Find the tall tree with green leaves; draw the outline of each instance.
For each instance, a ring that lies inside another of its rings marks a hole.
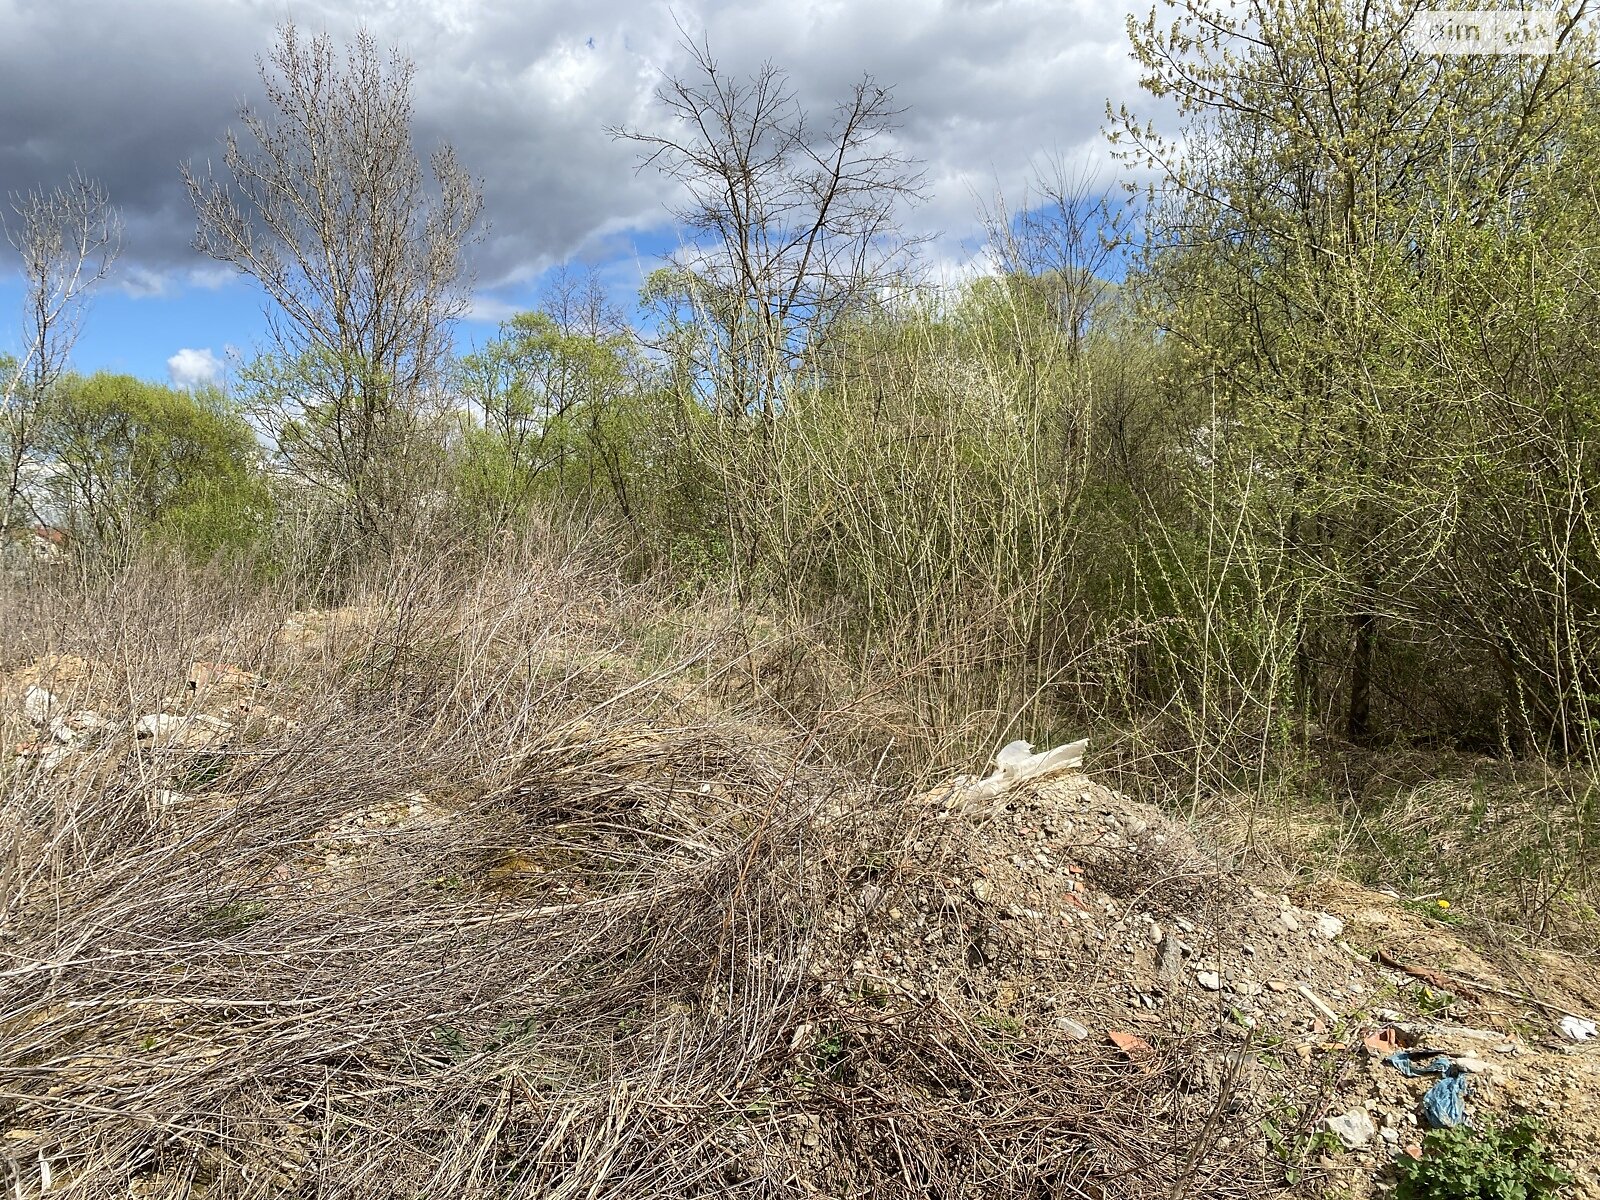
[[[498,527],[536,502],[562,493],[569,499],[606,504],[627,522],[635,522],[646,441],[658,435],[659,372],[645,357],[637,337],[594,277],[579,279],[562,272],[547,290],[543,309],[519,314],[501,325],[499,335],[458,362],[455,388],[463,405],[456,482],[465,499],[491,527]]]
[[[1440,362],[1481,344],[1497,305],[1535,302],[1522,280],[1504,279],[1486,296],[1461,287],[1467,276],[1484,282],[1483,259],[1544,218],[1531,198],[1591,147],[1596,57],[1583,3],[1563,14],[1553,55],[1432,55],[1410,36],[1426,7],[1416,0],[1334,0],[1308,5],[1259,0],[1240,5],[1184,0],[1129,26],[1148,92],[1175,105],[1183,128],[1162,134],[1126,110],[1113,113],[1113,137],[1127,157],[1162,173],[1154,251],[1144,279],[1168,334],[1185,351],[1186,369],[1208,408],[1209,465],[1226,473],[1234,530],[1246,537],[1296,617],[1293,653],[1302,698],[1358,743],[1378,735],[1373,711],[1389,640],[1394,668],[1426,647],[1482,661],[1506,657],[1507,641],[1476,622],[1449,621],[1433,602],[1430,580],[1462,542],[1460,498],[1482,423],[1471,399],[1440,389]],[[1395,706],[1418,704],[1425,689],[1412,688]]]
[[[64,379],[41,411],[40,447],[49,464],[46,489],[55,515],[80,543],[114,555],[149,538],[169,542],[201,557],[262,542],[269,532],[271,502],[260,467],[260,448],[250,426],[219,392],[188,392],[109,372]]]

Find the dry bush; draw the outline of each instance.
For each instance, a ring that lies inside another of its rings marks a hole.
[[[257,713],[223,746],[166,747],[113,726],[49,771],[35,757],[14,759],[0,784],[7,851],[0,863],[0,1119],[9,1187],[30,1196],[48,1174],[63,1196],[1067,1196],[1248,1195],[1281,1178],[1258,1146],[1261,1105],[1222,1078],[1196,1085],[1217,1046],[1198,1036],[1137,1056],[994,1025],[988,1005],[997,983],[985,963],[947,962],[941,984],[886,998],[840,967],[871,920],[863,889],[931,889],[960,875],[960,839],[934,832],[912,788],[861,783],[829,745],[851,712],[817,692],[803,727],[748,679],[751,628],[708,609],[689,621],[644,588],[622,586],[597,555],[548,545],[505,548],[496,566],[467,573],[434,559],[395,562],[358,584],[342,610],[292,613],[292,599],[150,568],[89,586],[7,585],[5,667],[65,652],[103,666],[83,692],[113,718],[135,717],[163,698],[203,706],[215,699],[182,692],[193,659],[227,659],[264,675]]]

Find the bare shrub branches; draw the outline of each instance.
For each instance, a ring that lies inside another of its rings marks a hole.
[[[171,688],[197,644],[273,674],[268,704],[294,697],[296,724],[238,747],[201,787],[173,782],[196,767],[183,756],[109,738],[84,769],[54,778],[23,763],[0,775],[0,817],[17,850],[0,857],[0,1131],[0,1182],[31,1195],[48,1169],[59,1185],[97,1194],[196,1190],[219,1196],[807,1196],[826,1178],[853,1195],[1025,1198],[1114,1180],[1117,1196],[1252,1195],[1269,1172],[1243,1133],[1255,1110],[1234,1111],[1184,1081],[1217,1047],[1197,1038],[1133,1064],[1107,1047],[1046,1054],[982,1020],[982,993],[994,985],[952,940],[950,983],[881,1003],[841,974],[860,942],[862,871],[872,871],[888,905],[951,877],[962,849],[907,793],[878,789],[859,806],[807,737],[705,703],[729,651],[699,612],[651,674],[621,627],[662,634],[671,615],[581,555],[508,547],[502,567],[466,576],[413,560],[366,582],[353,609],[286,620],[286,601],[224,594],[205,603],[154,574],[120,580],[102,596],[8,598],[34,652],[64,636],[84,659],[126,666],[107,687],[137,703]],[[63,603],[99,617],[113,604],[121,620],[63,620]],[[292,631],[321,631],[321,643],[284,642]]]
[[[1010,284],[1037,294],[1067,340],[1069,357],[1075,359],[1087,332],[1091,315],[1114,287],[1110,281],[1119,253],[1128,247],[1132,224],[1132,210],[1114,200],[1114,190],[1100,186],[1093,172],[1056,156],[1035,169],[1031,185],[1011,206],[1002,194],[983,215],[990,248]]]

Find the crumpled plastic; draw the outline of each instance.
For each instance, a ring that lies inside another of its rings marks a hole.
[[[1470,1086],[1469,1081],[1450,1057],[1442,1054],[1430,1056],[1419,1062],[1407,1051],[1399,1051],[1388,1056],[1384,1061],[1408,1077],[1418,1078],[1434,1074],[1443,1076],[1423,1097],[1421,1108],[1424,1119],[1430,1128],[1446,1128],[1461,1124],[1465,1119],[1464,1105]]]
[[[1573,1041],[1585,1041],[1600,1036],[1596,1021],[1570,1016],[1563,1016],[1559,1023],[1560,1030],[1565,1037]]]
[[[986,779],[975,779],[964,775],[950,781],[953,807],[975,800],[989,800],[1010,790],[1012,784],[1062,771],[1071,771],[1083,767],[1083,756],[1090,745],[1090,738],[1081,738],[1074,742],[1035,754],[1031,742],[1009,742],[995,757],[995,772]]]

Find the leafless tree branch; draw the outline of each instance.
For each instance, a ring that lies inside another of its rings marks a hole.
[[[268,110],[241,110],[243,133],[229,132],[222,180],[187,166],[184,172],[198,220],[197,248],[256,280],[269,297],[269,340],[281,368],[293,364],[293,403],[280,396],[265,416],[281,456],[295,473],[342,496],[363,533],[375,533],[394,491],[419,408],[448,352],[447,326],[464,312],[471,295],[461,261],[481,211],[480,188],[446,145],[433,152],[426,172],[411,139],[413,63],[396,49],[384,54],[364,30],[340,58],[328,34],[306,41],[292,23],[283,24],[274,52],[260,65]]]
[[[900,208],[921,198],[924,178],[892,138],[904,110],[894,106],[892,92],[865,75],[825,122],[817,122],[795,96],[786,73],[769,62],[743,80],[724,73],[704,39],[683,42],[690,59],[687,73],[667,78],[656,95],[667,119],[661,132],[619,127],[612,134],[641,146],[642,163],[683,184],[689,198],[672,211],[691,236],[672,260],[681,300],[694,308],[708,336],[697,370],[711,382],[723,411],[775,414],[783,381],[822,344],[835,324],[908,265],[917,245],[896,223]]]
[[[54,189],[14,194],[9,199],[10,220],[0,213],[8,241],[19,254],[24,298],[24,343],[21,354],[0,375],[0,448],[4,454],[4,507],[0,511],[0,529],[9,528],[23,508],[34,516],[25,491],[35,452],[33,422],[37,407],[64,371],[80,330],[89,291],[109,274],[121,247],[121,222],[102,185],[80,173]]]

